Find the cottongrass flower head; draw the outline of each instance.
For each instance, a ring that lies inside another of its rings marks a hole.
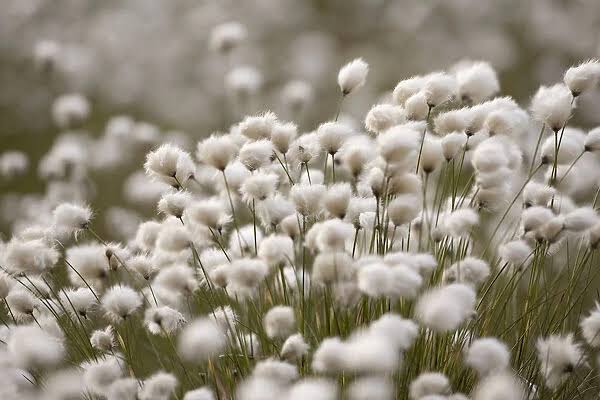
[[[44,369],[57,366],[63,359],[65,355],[65,347],[63,342],[46,332],[40,327],[33,325],[22,325],[11,330],[11,334],[6,345],[9,352],[14,363],[21,368],[28,370]]]
[[[409,390],[409,398],[412,400],[417,400],[425,398],[432,395],[447,395],[451,393],[450,383],[448,379],[444,374],[437,372],[423,372],[415,379],[410,383]]]
[[[321,378],[307,378],[298,382],[291,387],[288,392],[288,400],[300,400],[309,398],[315,400],[333,400],[337,398],[338,392],[337,386],[332,381]]]
[[[475,304],[475,291],[470,287],[463,284],[451,284],[441,287],[432,289],[419,297],[416,307],[416,312],[419,320],[426,326],[434,331],[441,332],[451,331],[456,329],[467,319],[473,316]]]
[[[80,231],[86,228],[89,224],[93,215],[92,211],[88,206],[70,203],[63,203],[55,208],[53,212],[53,228],[62,234],[67,235],[77,234]]]
[[[589,315],[582,319],[580,323],[581,331],[583,337],[588,344],[593,347],[600,347],[600,306],[597,302],[595,308],[591,311]]]
[[[116,323],[122,322],[134,313],[142,306],[142,299],[139,293],[130,287],[123,285],[115,285],[108,289],[101,299],[101,303],[108,318],[112,321]]]
[[[339,70],[337,81],[343,97],[347,95],[365,84],[369,68],[368,64],[360,58],[356,58],[345,65]]]
[[[239,149],[235,142],[227,135],[214,134],[209,137],[199,142],[197,148],[196,157],[201,162],[211,166],[220,171],[224,171],[225,169],[235,158]]]
[[[265,167],[271,163],[271,157],[273,153],[273,145],[269,140],[263,139],[245,143],[240,149],[238,157],[240,162],[250,171],[255,171],[262,167]]]
[[[474,62],[461,67],[456,72],[456,78],[458,86],[458,93],[461,100],[467,103],[479,103],[488,99],[500,91],[500,84],[496,72],[488,62]]]
[[[263,114],[255,116],[248,116],[239,124],[238,128],[241,134],[250,140],[255,141],[263,139],[271,139],[272,131],[278,121],[277,116],[275,113],[268,111]]]
[[[14,238],[3,247],[2,263],[6,271],[19,275],[22,274],[30,274],[34,275],[43,273],[49,271],[57,264],[60,254],[55,248],[50,246],[42,240],[34,240],[24,241]]]
[[[580,344],[576,343],[572,334],[565,335],[567,336],[552,335],[548,337],[538,339],[536,346],[538,359],[540,363],[540,373],[543,377],[547,386],[551,389],[555,389],[565,382],[578,366],[584,363],[586,359]]]
[[[139,391],[138,396],[139,400],[169,400],[174,393],[178,383],[176,377],[172,374],[160,371],[145,379],[142,387]]]
[[[366,400],[375,398],[381,400],[391,400],[394,396],[394,388],[392,382],[388,379],[383,377],[374,376],[370,377],[363,377],[357,379],[351,383],[347,390],[348,400]]]
[[[200,318],[186,325],[178,338],[178,351],[181,357],[186,360],[193,363],[199,363],[219,354],[223,349],[226,343],[225,337],[220,328],[212,320],[205,318]]]
[[[170,144],[163,144],[155,150],[147,154],[144,167],[148,176],[156,180],[167,184],[176,188],[180,188],[186,184],[189,179],[193,177],[196,167],[189,154],[177,147]]]
[[[269,338],[278,338],[285,339],[296,330],[296,323],[294,311],[291,307],[285,306],[275,306],[268,311],[263,318],[263,325],[266,333]]]
[[[179,328],[184,325],[186,321],[183,315],[179,311],[167,306],[162,306],[158,307],[148,308],[145,312],[145,324],[149,332],[155,335],[171,335],[178,331]]]
[[[592,89],[595,87],[600,79],[600,62],[594,59],[590,59],[574,67],[569,68],[565,73],[564,78],[564,82],[572,93],[573,97],[577,97],[583,93]]]
[[[94,348],[100,351],[106,352],[110,352],[117,345],[114,334],[114,329],[110,325],[103,329],[99,329],[93,332],[90,338],[90,342]]]
[[[472,396],[473,400],[515,399],[526,399],[525,388],[521,380],[509,372],[502,372],[500,373],[490,375],[479,382],[474,389]]]
[[[573,97],[570,90],[563,84],[557,84],[549,87],[541,86],[533,98],[531,104],[531,111],[533,116],[538,120],[544,123],[557,133],[563,127],[571,116],[572,102]]]
[[[215,398],[214,394],[213,394],[212,390],[207,387],[202,387],[197,389],[191,390],[185,393],[183,400],[214,400]]]
[[[502,372],[508,368],[510,361],[510,354],[506,345],[495,338],[481,338],[474,340],[466,351],[465,359],[465,363],[476,370],[480,376],[486,376],[492,373]]]
[[[285,360],[292,361],[296,361],[300,359],[308,353],[310,346],[306,342],[304,338],[301,334],[297,333],[290,336],[286,339],[281,348],[280,357]]]
[[[247,38],[248,32],[244,25],[237,21],[231,21],[222,23],[216,26],[211,30],[209,38],[209,48],[213,51],[225,54],[229,53],[244,42]]]
[[[365,126],[371,133],[377,134],[406,121],[406,112],[402,107],[391,104],[379,104],[372,107],[365,119]]]

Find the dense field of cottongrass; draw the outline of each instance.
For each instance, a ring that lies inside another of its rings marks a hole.
[[[11,200],[29,212],[14,222],[12,236],[0,243],[0,399],[220,400],[390,400],[502,400],[596,398],[600,389],[600,306],[594,303],[599,285],[597,248],[600,243],[600,128],[580,130],[571,122],[589,92],[599,91],[600,63],[593,59],[569,68],[552,86],[540,86],[529,104],[519,104],[501,90],[495,69],[485,61],[463,61],[444,71],[428,71],[397,83],[390,98],[372,106],[359,128],[347,121],[343,109],[375,71],[369,71],[368,59],[356,58],[339,68],[338,111],[312,131],[304,132],[292,121],[267,110],[243,117],[226,132],[217,132],[199,141],[193,154],[178,145],[187,138],[178,133],[158,141],[158,131],[121,115],[108,120],[104,135],[93,141],[75,132],[91,111],[89,101],[81,95],[62,95],[55,100],[51,115],[64,132],[35,167],[51,183],[42,197]],[[126,196],[141,203],[155,202],[156,214],[141,222],[122,208],[110,208],[109,228],[99,226],[103,216],[86,203],[90,190],[101,196],[116,190],[109,174],[145,148],[144,174],[132,175],[126,183]],[[239,68],[226,77],[226,91],[238,111],[252,101],[262,78],[249,68]],[[230,54],[248,34],[243,24],[229,23],[215,27],[209,44],[215,53]],[[309,84],[297,80],[285,86],[282,101],[293,116],[316,100]],[[2,177],[16,179],[30,166],[26,153],[5,151],[0,157]],[[35,60],[43,74],[51,73],[58,48],[50,41],[38,45]],[[91,171],[105,171],[102,185],[93,186]]]

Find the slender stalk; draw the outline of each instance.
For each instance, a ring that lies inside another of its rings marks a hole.
[[[420,146],[418,156],[417,162],[415,170],[415,173],[418,173],[419,168],[421,160],[422,152],[424,144],[424,142],[431,113],[433,106],[429,105],[426,120],[426,125],[423,131],[421,138]]]

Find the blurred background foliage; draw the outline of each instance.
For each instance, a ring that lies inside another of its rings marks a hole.
[[[498,70],[504,93],[526,104],[539,85],[559,82],[565,69],[581,60],[598,56],[600,40],[600,0],[263,0],[245,1],[223,0],[4,0],[0,12],[0,153],[17,149],[29,155],[29,170],[24,176],[1,182],[3,216],[1,230],[5,238],[10,234],[19,203],[27,202],[27,198],[11,196],[15,193],[42,196],[49,181],[39,178],[37,163],[46,154],[61,131],[52,121],[51,110],[54,99],[64,93],[82,93],[91,104],[90,117],[75,134],[100,138],[110,117],[123,114],[157,125],[164,139],[174,130],[186,133],[175,137],[191,153],[198,139],[218,130],[226,130],[246,114],[272,109],[283,119],[292,119],[306,132],[334,115],[338,96],[335,76],[339,67],[352,58],[362,56],[371,66],[367,85],[343,106],[346,119],[355,118],[357,130],[362,128],[362,119],[370,106],[386,96],[400,79],[450,67],[461,59],[487,60]],[[89,173],[93,187],[88,199],[101,216],[111,206],[123,204],[123,180],[142,165],[144,152],[129,153],[127,166]],[[242,109],[233,105],[223,83],[228,71],[243,65],[254,66],[264,77],[260,92]],[[226,57],[208,50],[209,33],[217,24],[236,20],[248,27],[248,41]],[[299,78],[314,88],[314,99],[301,115],[290,115],[282,105],[281,90],[286,83]],[[45,74],[35,65],[34,47],[42,40],[54,40],[60,47],[57,69]],[[583,101],[575,123],[587,128],[600,124],[600,112],[588,106],[600,101]],[[151,202],[143,207],[135,203],[135,216],[148,217],[154,211]],[[105,148],[92,146],[90,151],[110,151]]]

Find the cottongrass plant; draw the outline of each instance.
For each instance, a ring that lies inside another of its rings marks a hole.
[[[600,64],[593,59],[566,71],[563,82],[538,89],[528,111],[509,97],[501,97],[496,71],[486,62],[463,62],[450,69],[401,80],[394,89],[390,102],[375,104],[365,116],[365,131],[339,118],[343,99],[365,84],[369,66],[359,58],[342,67],[337,79],[341,96],[337,114],[308,133],[270,111],[245,117],[227,131],[200,140],[193,156],[172,143],[156,144],[151,126],[135,129],[148,151],[143,168],[154,183],[130,183],[138,197],[159,192],[156,217],[135,224],[123,241],[112,242],[96,233],[97,215],[82,201],[41,204],[49,217],[21,229],[1,245],[0,399],[215,400],[323,399],[505,400],[595,397],[600,386],[597,349],[600,345],[600,305],[591,303],[598,283],[597,250],[600,240],[600,219],[598,215],[600,130],[583,131],[570,123],[585,92],[595,90],[600,76]],[[75,139],[67,139],[43,160],[39,172],[61,178],[78,187],[84,184],[85,171],[79,171]],[[58,100],[53,110],[58,126],[74,127],[86,118],[90,108],[86,100],[73,94]],[[230,21],[212,31],[211,49],[227,56],[247,35],[245,27]],[[286,101],[299,109],[313,97],[309,85],[296,81],[285,89]],[[261,80],[248,70],[238,70],[227,81],[247,96]],[[28,167],[28,160],[17,154],[2,156],[2,175],[17,176]],[[131,123],[122,117],[112,121],[106,135],[124,138]]]

